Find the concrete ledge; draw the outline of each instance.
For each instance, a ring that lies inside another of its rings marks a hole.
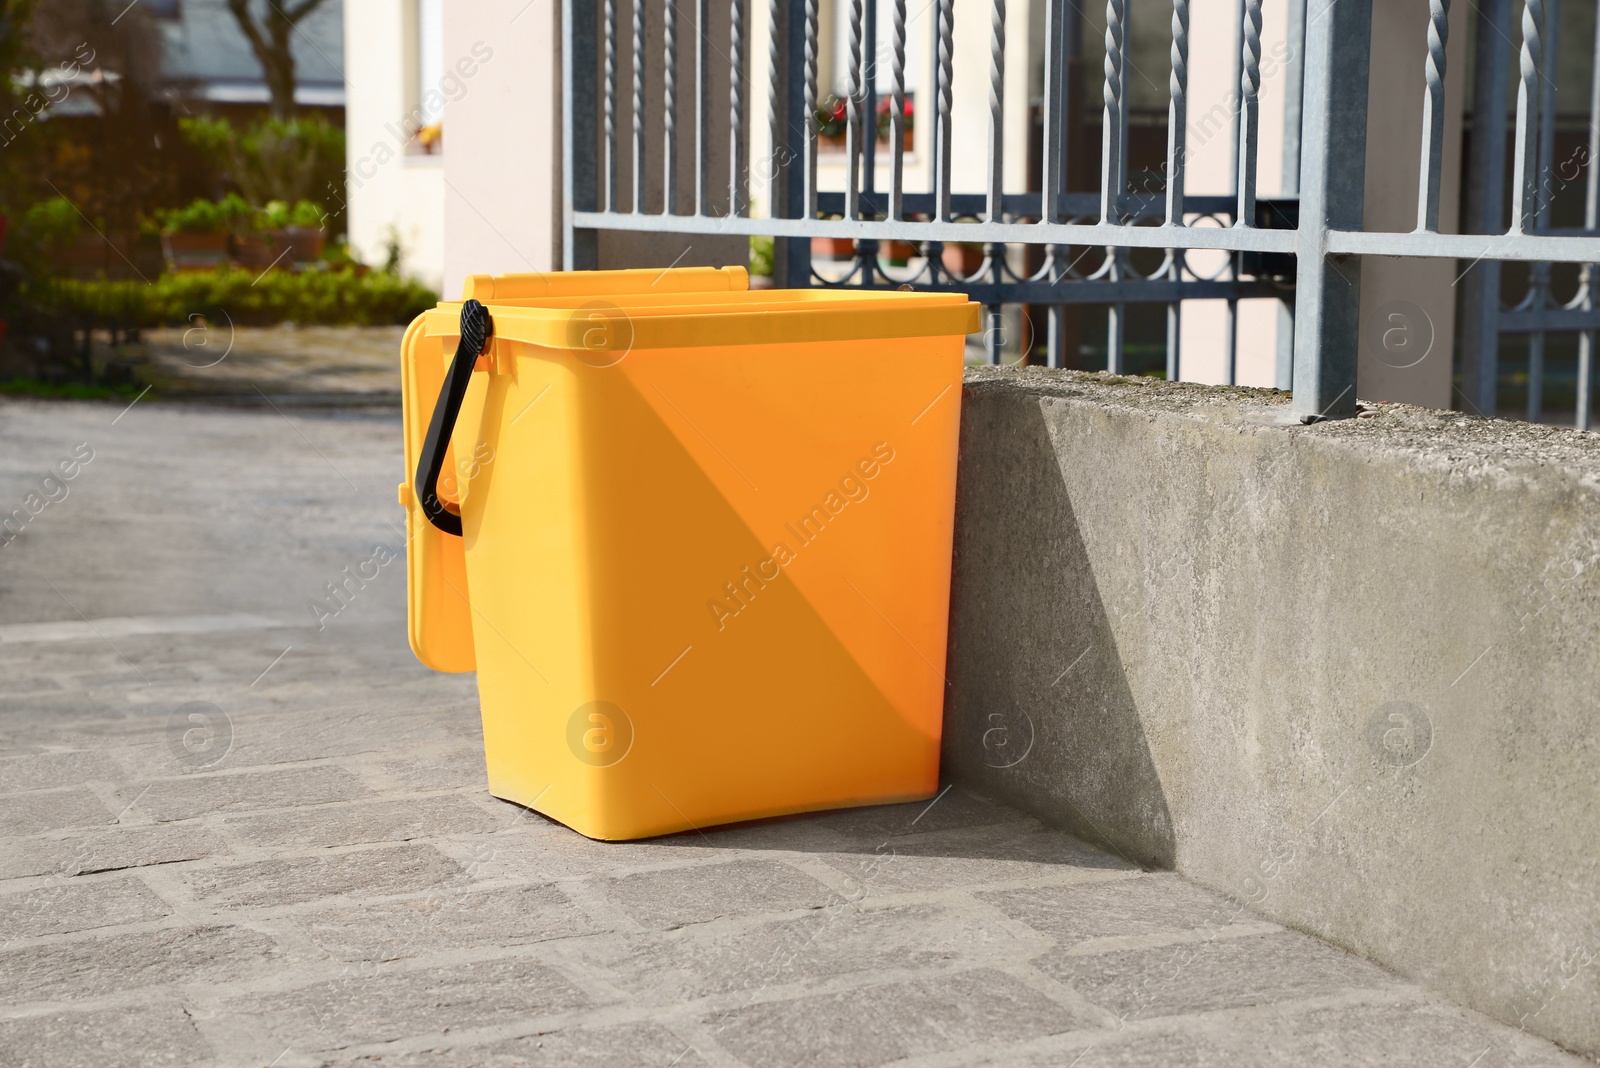
[[[1149,866],[1171,867],[1261,913],[1364,954],[1481,1011],[1594,1056],[1600,1047],[1600,436],[1393,405],[1374,406],[1354,421],[1286,427],[1286,395],[1059,372],[986,369],[969,372],[964,398],[945,761],[954,776]]]

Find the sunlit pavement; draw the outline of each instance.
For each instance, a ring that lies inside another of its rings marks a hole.
[[[1147,872],[954,787],[931,803],[832,813],[638,843],[598,844],[486,793],[473,678],[432,673],[414,661],[404,637],[404,562],[401,520],[398,414],[278,408],[231,410],[137,404],[0,403],[0,511],[22,510],[0,557],[0,1061],[32,1065],[576,1064],[723,1065],[1434,1065],[1463,1068],[1588,1062],[1436,998],[1370,964],[1165,873]],[[338,602],[327,591],[350,574],[365,576]]]

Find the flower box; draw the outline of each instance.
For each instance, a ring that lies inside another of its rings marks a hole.
[[[198,233],[173,232],[161,234],[162,253],[170,271],[211,270],[226,263],[228,256],[228,236],[224,233]]]

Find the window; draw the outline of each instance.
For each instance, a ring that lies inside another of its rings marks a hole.
[[[431,155],[442,151],[442,122],[445,96],[440,86],[444,73],[443,51],[443,0],[415,0],[417,22],[415,68],[417,76],[417,96],[413,102],[412,119],[416,134],[409,147],[412,152]]]

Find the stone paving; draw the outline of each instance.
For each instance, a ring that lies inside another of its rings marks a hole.
[[[931,803],[829,813],[635,843],[597,844],[485,792],[473,679],[424,670],[405,646],[403,565],[390,564],[319,631],[309,601],[381,543],[397,548],[398,419],[391,413],[208,410],[143,402],[134,406],[0,403],[0,500],[9,512],[83,443],[93,455],[0,553],[0,1059],[11,1065],[1000,1065],[1434,1065],[1455,1068],[1588,1063],[1432,996],[1370,964],[1167,874],[1143,870],[953,786]]]
[[[142,341],[125,349],[120,358],[137,366],[139,379],[155,383],[157,394],[167,399],[204,399],[264,406],[263,395],[275,402],[286,399],[301,407],[314,404],[348,406],[353,404],[399,406],[400,380],[397,355],[404,329],[399,326],[359,327],[305,326],[237,327],[200,320],[188,327],[145,330]]]

